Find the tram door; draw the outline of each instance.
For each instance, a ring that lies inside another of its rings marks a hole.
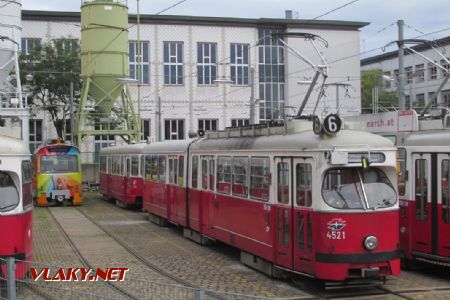
[[[413,183],[412,196],[411,198],[414,202],[412,211],[413,239],[413,243],[412,247],[413,251],[431,254],[432,252],[433,230],[433,211],[432,206],[437,200],[436,195],[432,195],[434,192],[432,188],[432,182],[436,182],[435,174],[431,174],[432,166],[431,154],[419,153],[421,154],[413,154],[412,159],[412,169],[413,173],[411,178]]]
[[[292,169],[293,159],[290,157],[281,157],[275,159],[275,176],[276,192],[275,196],[276,200],[275,209],[275,228],[276,232],[275,247],[275,261],[277,265],[289,269],[293,269],[293,203],[292,199],[293,189],[293,174]]]
[[[450,183],[450,154],[437,154],[437,167],[438,171],[437,178],[438,178],[437,182],[438,201],[436,211],[436,216],[437,222],[435,222],[437,227],[437,245],[436,254],[440,256],[450,257]]]
[[[129,187],[131,187],[131,177],[130,179],[131,173],[131,159],[128,155],[126,158],[126,176],[125,180],[123,193],[124,195],[124,200],[128,195],[129,191]]]
[[[313,188],[315,185],[315,168],[314,161],[309,158],[295,158],[293,162],[293,205],[294,209],[293,214],[293,225],[294,257],[293,255],[295,269],[305,273],[314,274],[313,237],[313,223],[312,196]]]

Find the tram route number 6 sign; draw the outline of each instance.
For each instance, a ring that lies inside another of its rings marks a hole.
[[[335,114],[330,114],[322,122],[320,118],[319,117],[315,115],[313,118],[313,129],[314,133],[319,135],[325,133],[329,135],[333,135],[340,131],[342,124],[342,122],[339,116]]]

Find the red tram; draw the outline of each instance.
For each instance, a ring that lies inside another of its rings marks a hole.
[[[100,193],[106,198],[115,200],[117,205],[122,207],[133,206],[141,207],[143,196],[143,174],[141,170],[143,165],[143,161],[142,150],[146,144],[134,144],[114,147],[104,148],[100,150]]]
[[[338,281],[353,279],[377,279],[400,274],[399,232],[395,229],[399,226],[398,202],[396,187],[396,150],[389,140],[369,133],[345,130],[333,135],[316,135],[310,130],[303,129],[284,132],[285,128],[266,128],[210,133],[208,138],[191,141],[174,141],[153,143],[144,147],[143,152],[145,162],[144,171],[143,209],[150,213],[152,221],[161,224],[168,222],[184,227],[184,235],[201,243],[218,240],[241,249],[241,261],[272,276],[277,276],[284,271],[297,273],[325,280]]]
[[[32,199],[32,169],[31,156],[28,147],[23,141],[7,137],[0,136],[0,233],[1,240],[0,245],[0,258],[13,257],[18,260],[25,261],[31,260],[32,252],[32,210],[33,206]],[[20,262],[16,264],[16,278],[21,279],[26,276],[27,266]],[[0,268],[1,277],[5,278],[7,273],[6,265],[2,264]]]

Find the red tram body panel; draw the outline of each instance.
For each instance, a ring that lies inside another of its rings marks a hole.
[[[0,136],[0,192],[2,196],[0,199],[0,234],[1,238],[0,247],[0,258],[13,257],[19,261],[16,264],[16,279],[23,279],[26,275],[28,268],[26,264],[20,261],[31,261],[32,257],[32,169],[31,156],[27,145],[21,141],[11,138]],[[0,264],[0,273],[4,279],[7,275],[6,264]]]

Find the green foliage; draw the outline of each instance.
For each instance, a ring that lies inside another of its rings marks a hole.
[[[382,70],[378,69],[361,71],[361,103],[363,112],[372,112],[372,91],[374,87],[379,87],[379,105],[384,107],[388,109],[396,106],[398,102],[398,98],[396,93],[382,90],[383,85]]]
[[[21,73],[21,80],[23,85],[27,86],[28,103],[34,112],[38,110],[45,110],[49,112],[52,121],[56,129],[58,136],[63,137],[64,120],[70,117],[70,83],[73,82],[74,88],[74,102],[77,102],[80,96],[81,85],[80,72],[80,55],[77,40],[65,38],[59,39],[32,49],[28,55],[21,55],[19,62]],[[28,73],[34,76],[30,82],[25,79]]]

